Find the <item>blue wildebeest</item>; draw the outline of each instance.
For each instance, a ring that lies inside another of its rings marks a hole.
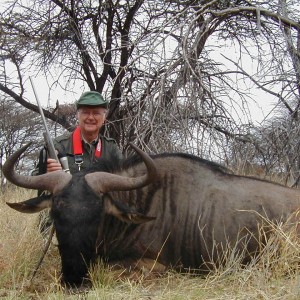
[[[24,213],[37,212],[49,206],[54,223],[62,265],[62,278],[67,284],[78,285],[87,277],[88,267],[99,257],[108,262],[134,267],[144,262],[155,261],[161,266],[181,269],[203,269],[211,263],[217,263],[219,258],[216,252],[227,244],[236,245],[236,250],[242,251],[246,246],[246,254],[253,254],[258,248],[258,224],[264,217],[274,221],[285,220],[300,207],[299,191],[266,181],[231,174],[219,165],[188,154],[164,154],[149,156],[132,144],[138,154],[136,158],[125,161],[121,169],[112,170],[113,173],[99,171],[85,174],[79,173],[72,176],[62,171],[58,171],[37,176],[26,176],[17,174],[14,170],[14,164],[28,145],[15,152],[6,162],[3,168],[3,172],[7,179],[16,185],[26,188],[51,191],[51,196],[34,198],[20,203],[7,203],[11,207]]]

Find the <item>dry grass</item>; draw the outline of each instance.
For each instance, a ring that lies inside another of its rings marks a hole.
[[[5,299],[139,299],[249,299],[300,299],[299,248],[299,243],[295,233],[295,227],[286,229],[284,224],[270,224],[276,233],[268,239],[267,244],[260,256],[246,267],[242,268],[239,263],[239,257],[234,256],[227,248],[228,262],[223,268],[215,268],[214,272],[206,276],[194,276],[190,274],[183,275],[171,271],[160,277],[151,277],[144,274],[133,280],[125,276],[120,276],[115,272],[99,263],[91,272],[92,284],[91,288],[80,290],[66,291],[59,285],[59,278],[60,262],[57,248],[52,245],[34,279],[30,282],[31,277],[42,252],[44,242],[37,228],[38,214],[27,215],[16,212],[5,205],[5,201],[20,201],[34,196],[36,192],[19,189],[15,189],[0,194],[0,298]]]

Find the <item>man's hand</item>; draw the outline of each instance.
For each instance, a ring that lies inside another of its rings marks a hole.
[[[48,158],[47,161],[47,173],[55,171],[62,170],[62,168],[61,164],[54,159]]]

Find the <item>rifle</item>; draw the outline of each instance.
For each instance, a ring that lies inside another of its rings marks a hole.
[[[66,156],[64,155],[57,155],[57,153],[54,146],[53,141],[51,138],[49,130],[46,121],[43,110],[40,103],[38,96],[35,89],[34,84],[31,77],[29,77],[32,87],[37,103],[40,114],[42,118],[43,123],[45,130],[45,132],[43,132],[43,135],[48,152],[49,157],[52,158],[61,163],[63,169],[66,173],[70,173],[68,165],[68,161]]]

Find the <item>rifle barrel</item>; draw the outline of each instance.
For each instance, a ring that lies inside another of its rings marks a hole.
[[[50,134],[46,121],[43,110],[41,105],[36,91],[34,85],[33,81],[31,77],[29,77],[32,87],[37,103],[41,117],[42,117],[43,124],[46,132],[44,136],[45,139],[48,147],[49,157],[57,160],[59,162],[58,157],[56,153],[54,145],[52,140]],[[47,141],[46,139],[47,137]]]

